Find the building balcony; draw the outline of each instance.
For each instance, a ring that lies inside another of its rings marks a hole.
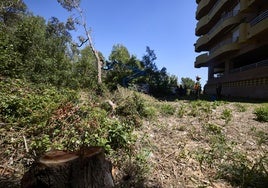
[[[223,41],[216,45],[215,47],[211,49],[209,55],[209,59],[207,60],[211,61],[215,59],[222,58],[220,57],[226,56],[238,50],[239,50],[240,47],[238,42],[238,38],[234,40],[235,39],[230,38]]]
[[[208,14],[209,14],[209,15],[211,19],[216,15],[222,10],[225,9],[225,6],[232,1],[227,0],[218,0],[214,5]]]
[[[208,35],[204,35],[200,37],[195,44],[195,51],[197,52],[206,51],[204,49],[207,44],[209,40],[209,36]]]
[[[258,78],[267,77],[268,65],[268,60],[264,60],[250,65],[242,66],[242,67],[230,70],[229,74],[227,75],[223,75],[222,77],[216,78],[210,78],[208,82],[210,84],[215,84],[220,82],[220,83],[237,81],[244,80],[250,80]]]
[[[202,54],[196,57],[195,66],[195,68],[206,67],[210,63],[217,59],[219,59],[223,57],[225,57],[235,52],[240,49],[239,42],[238,44],[239,39],[238,38],[234,39],[233,38],[229,38],[219,43],[211,49],[210,49],[209,53]]]
[[[214,1],[210,0],[201,0],[199,4],[198,5],[196,13],[196,19],[198,20],[202,17],[206,15],[207,11],[208,13],[209,11],[213,5],[214,3]]]
[[[239,11],[232,11],[223,15],[221,18],[213,28],[208,32],[210,41],[217,37],[221,34],[227,31],[233,27],[239,24],[241,20],[241,16],[239,15],[238,14]]]
[[[195,66],[195,68],[198,68],[206,66],[206,64],[208,60],[208,53],[203,53],[205,54],[202,54],[196,57]]]
[[[227,31],[234,26],[239,24],[241,19],[242,18],[238,15],[238,11],[232,11],[223,15],[216,25],[209,31],[207,35],[204,35],[200,37],[197,41],[195,45],[195,51],[197,52],[206,51],[210,48],[209,47],[215,38],[216,38],[221,34]]]
[[[216,15],[218,15],[219,14],[221,10],[223,10],[228,3],[229,2],[231,2],[227,0],[218,0],[210,10],[210,11],[207,15],[202,17],[197,24],[195,34],[198,36],[204,35],[206,33],[213,27],[213,21],[214,23],[216,19]]]
[[[250,23],[249,33],[248,38],[262,37],[266,38],[267,37],[268,29],[268,10],[266,10],[258,16],[253,19]]]
[[[241,4],[240,8],[241,12],[248,12],[252,11],[252,6],[258,2],[258,0],[240,0],[240,6]]]
[[[197,22],[197,23],[195,31],[195,33],[198,37],[199,36],[206,34],[207,29],[208,31],[209,16],[207,15],[203,17]]]
[[[239,43],[243,43],[248,41],[248,37],[249,23],[241,23],[239,26]]]
[[[234,74],[240,72],[244,72],[249,70],[260,69],[264,69],[265,67],[268,68],[268,59],[264,59],[266,60],[263,60],[253,64],[247,65],[237,68],[230,70],[230,74]],[[264,75],[260,75],[262,76],[265,76],[266,75],[264,71]]]
[[[249,7],[250,6],[260,1],[258,0],[247,0],[248,2]]]

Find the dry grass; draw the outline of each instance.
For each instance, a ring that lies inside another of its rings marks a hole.
[[[183,109],[183,114],[179,113],[166,117],[157,116],[153,121],[145,121],[143,127],[136,133],[142,138],[147,134],[147,140],[141,139],[137,147],[138,151],[144,148],[150,149],[150,154],[148,158],[148,164],[151,168],[148,178],[148,187],[171,187],[230,187],[243,186],[248,187],[244,182],[236,182],[236,177],[230,178],[219,175],[224,165],[230,164],[230,168],[235,164],[246,162],[251,169],[261,156],[267,157],[268,149],[267,143],[268,129],[268,123],[261,123],[256,121],[253,112],[259,104],[241,103],[223,103],[217,104],[214,102],[199,102],[180,101],[168,103],[175,106],[178,111]],[[258,144],[258,133],[263,133],[265,139],[262,144]],[[235,169],[227,175],[231,176],[236,173],[240,169]],[[226,151],[222,151],[220,147],[226,147]],[[267,161],[263,162],[267,171]],[[259,186],[267,186],[267,181]],[[223,116],[226,112],[228,108],[228,114]],[[226,140],[222,141],[218,138],[223,138]],[[265,181],[264,178],[259,181]],[[234,164],[232,160],[236,160]],[[230,120],[226,121],[227,117]]]

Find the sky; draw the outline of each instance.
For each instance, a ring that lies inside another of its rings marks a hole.
[[[159,70],[165,66],[169,74],[177,76],[179,82],[184,77],[188,77],[194,80],[197,75],[201,77],[201,83],[203,87],[207,80],[207,68],[194,68],[195,59],[199,54],[194,52],[194,44],[198,38],[195,35],[195,29],[197,21],[195,19],[195,13],[197,5],[195,0],[189,0],[185,1],[179,0],[81,0],[81,5],[86,16],[87,26],[91,29],[91,33],[95,48],[103,54],[107,60],[111,53],[112,47],[118,43],[126,47],[131,55],[135,55],[140,60],[146,52],[146,45],[155,52],[157,58],[155,62]],[[57,0],[24,0],[30,12],[43,17],[47,20],[53,16],[64,22],[73,14],[64,9],[58,4]],[[80,35],[85,36],[83,29],[78,29],[75,34],[75,38]]]

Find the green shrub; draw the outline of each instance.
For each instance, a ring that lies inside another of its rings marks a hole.
[[[0,82],[0,88],[2,92],[0,94],[0,112],[1,120],[7,123],[15,123],[21,127],[26,126],[31,127],[32,125],[36,125],[40,124],[48,119],[52,112],[54,110],[63,103],[70,101],[76,101],[76,95],[74,91],[66,89],[59,89],[52,86],[45,86],[41,85],[37,86],[36,85],[32,85],[22,80],[7,79],[5,82]]]
[[[256,108],[254,111],[255,116],[256,114],[256,120],[262,122],[268,122],[268,105],[262,105],[263,106]]]
[[[162,106],[161,104],[160,111],[161,109],[161,114],[166,115],[174,115],[176,111],[176,108],[170,104],[163,104]]]
[[[108,136],[107,138],[108,142],[112,149],[116,150],[117,149],[129,149],[129,146],[133,143],[134,139],[134,138],[132,135],[133,128],[132,127],[125,124],[121,124],[120,122],[116,121],[114,121],[108,128]]]
[[[118,115],[126,116],[136,114],[143,116],[144,115],[145,101],[136,93],[135,92],[132,96],[128,96],[124,99],[125,98],[121,98],[122,101],[119,102],[121,103],[116,109],[116,111]]]
[[[146,106],[143,111],[143,116],[149,119],[151,119],[155,117],[157,113],[157,109],[155,107],[151,106]]]

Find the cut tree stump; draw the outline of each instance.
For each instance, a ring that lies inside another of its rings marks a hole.
[[[51,151],[45,154],[37,161],[32,165],[28,172],[25,173],[21,181],[21,187],[24,188],[87,188],[107,188],[114,187],[114,184],[111,172],[112,168],[112,164],[105,159],[104,150],[100,147],[87,147],[89,148],[84,148],[77,152],[70,152],[57,150],[55,151]]]

